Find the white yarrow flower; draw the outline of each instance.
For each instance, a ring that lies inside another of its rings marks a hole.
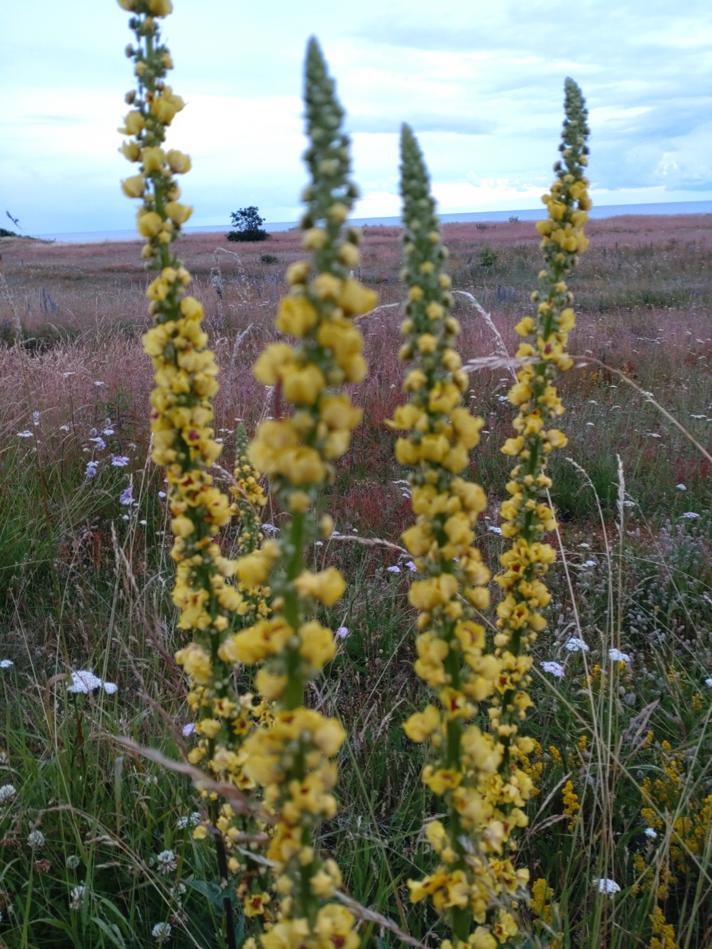
[[[542,661],[540,664],[543,671],[557,678],[563,678],[565,674],[565,670],[563,665],[555,661]]]
[[[644,831],[645,836],[652,840],[656,839],[658,835],[656,831],[651,827],[646,827]]]
[[[608,654],[610,660],[614,662],[622,662],[628,665],[631,661],[630,655],[615,648],[610,648]]]
[[[0,787],[0,805],[6,804],[16,796],[16,789],[14,785],[10,784],[6,784]]]
[[[14,667],[14,662],[8,659],[0,660],[0,669],[8,669]]]
[[[68,687],[68,692],[76,694],[86,694],[99,688],[102,684],[102,680],[89,670],[80,670],[71,673],[71,683]]]
[[[159,873],[166,876],[176,870],[177,866],[176,856],[173,850],[167,849],[158,854],[156,858],[158,866]]]
[[[589,652],[589,647],[581,638],[575,637],[571,637],[564,643],[564,647],[569,653],[585,652]]]
[[[79,670],[71,673],[71,683],[68,687],[68,692],[75,694],[87,694],[102,687],[107,694],[115,694],[118,688],[115,683],[104,681],[89,670]]]
[[[151,932],[154,939],[160,944],[167,942],[171,935],[172,928],[169,922],[159,922],[154,925]]]
[[[71,910],[79,910],[85,901],[87,893],[87,889],[85,885],[78,885],[73,887],[70,894],[69,906]]]
[[[600,878],[593,881],[599,892],[611,896],[613,896],[619,892],[621,888],[619,884],[612,879],[604,878]]]
[[[43,833],[39,829],[34,829],[28,834],[27,841],[28,846],[32,849],[41,849],[45,844],[45,838]]]
[[[705,685],[709,687],[710,688],[712,688],[712,676],[705,678]]]

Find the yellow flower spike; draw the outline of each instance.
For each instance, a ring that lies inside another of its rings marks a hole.
[[[131,23],[137,41],[129,50],[135,62],[139,88],[129,96],[134,107],[125,118],[121,133],[133,137],[121,149],[126,158],[139,163],[139,173],[122,182],[125,195],[143,199],[136,226],[147,242],[142,255],[158,274],[147,289],[154,326],[144,336],[144,346],[153,363],[155,387],[151,395],[152,456],[155,463],[164,467],[174,542],[171,554],[177,569],[172,599],[179,609],[178,628],[191,632],[193,640],[178,651],[175,658],[191,681],[189,704],[197,720],[198,744],[189,751],[189,760],[211,772],[219,780],[240,789],[249,787],[240,751],[244,734],[256,724],[249,708],[234,691],[230,647],[236,630],[268,615],[267,590],[240,577],[237,564],[221,555],[216,533],[239,511],[241,518],[240,553],[247,556],[263,540],[254,509],[264,503],[257,474],[246,458],[246,437],[238,435],[235,504],[214,485],[210,469],[222,450],[214,436],[212,398],[217,390],[217,368],[202,327],[203,309],[199,301],[187,294],[191,276],[173,252],[172,245],[192,209],[178,201],[179,190],[173,176],[190,170],[190,157],[175,149],[164,151],[166,128],[184,103],[163,81],[173,61],[161,41],[158,18],[171,13],[171,0],[120,0],[120,6],[133,12]],[[233,847],[236,833],[247,828],[223,817],[220,821],[219,853]],[[213,794],[209,805],[212,823],[217,826],[220,801]],[[228,921],[229,945],[235,945],[233,923]],[[196,839],[207,836],[206,827],[196,829]]]
[[[333,606],[345,591],[345,582],[334,566],[315,573],[304,568],[305,546],[333,528],[332,520],[316,512],[321,487],[334,478],[334,462],[344,454],[362,414],[338,386],[364,378],[363,339],[351,320],[373,308],[377,298],[348,273],[358,260],[355,233],[345,224],[358,192],[350,179],[349,141],[341,129],[343,114],[318,45],[313,39],[307,50],[305,94],[309,146],[305,155],[312,181],[304,193],[307,206],[303,219],[303,246],[312,252],[311,260],[292,263],[286,276],[291,290],[278,306],[275,328],[293,339],[268,345],[253,369],[259,382],[279,386],[291,414],[261,423],[247,454],[268,476],[282,509],[292,515],[277,539],[237,563],[238,576],[255,584],[269,583],[275,615],[235,635],[223,647],[226,653],[250,664],[261,664],[254,680],[264,700],[275,702],[276,714],[270,727],[253,731],[245,741],[245,773],[263,789],[276,821],[267,855],[275,864],[279,908],[258,939],[262,949],[287,945],[356,947],[359,943],[351,913],[330,901],[341,877],[332,861],[322,859],[313,844],[320,820],[335,815],[336,766],[332,760],[346,737],[339,723],[304,707],[305,687],[337,652],[333,632],[312,617],[316,605]]]
[[[543,612],[551,598],[542,578],[556,557],[552,547],[542,542],[544,535],[557,526],[546,496],[552,480],[546,475],[550,451],[566,446],[566,436],[557,428],[547,426],[565,411],[555,388],[556,374],[573,364],[566,351],[567,337],[576,322],[565,280],[586,243],[582,228],[587,216],[581,214],[589,205],[583,168],[587,149],[586,107],[578,86],[568,78],[565,87],[565,117],[561,161],[555,165],[556,179],[544,201],[549,217],[537,225],[546,265],[539,275],[539,288],[532,296],[536,315],[522,317],[515,331],[526,340],[519,346],[518,357],[532,360],[520,368],[508,400],[519,409],[513,423],[517,435],[506,440],[501,450],[516,461],[506,488],[510,498],[501,504],[502,534],[510,542],[500,559],[502,570],[495,580],[505,594],[497,606],[496,655],[503,671],[490,700],[489,716],[493,732],[503,745],[502,783],[493,802],[512,828],[527,820],[521,808],[536,791],[532,780],[524,773],[530,771],[527,746],[521,744],[519,729],[532,703],[527,693],[531,660],[527,650],[547,624]],[[570,781],[564,787],[564,810],[572,822],[580,804]],[[500,915],[492,931],[499,939],[508,937],[513,925],[513,919]],[[514,845],[507,834],[500,842],[501,849]],[[513,766],[518,755],[523,766]]]
[[[488,606],[490,575],[473,543],[476,520],[487,504],[482,488],[459,475],[469,464],[469,451],[478,444],[482,420],[472,416],[462,401],[467,382],[455,344],[460,325],[449,314],[452,301],[449,278],[441,271],[446,258],[422,154],[411,131],[405,126],[401,137],[403,216],[406,226],[406,267],[407,301],[402,358],[414,363],[403,384],[410,401],[398,407],[388,425],[405,433],[396,441],[396,459],[415,468],[409,475],[416,523],[402,534],[408,550],[418,558],[419,578],[410,586],[409,602],[419,610],[416,673],[433,690],[438,702],[410,716],[403,728],[413,742],[431,741],[431,761],[423,771],[423,781],[442,801],[448,819],[430,824],[427,836],[439,860],[435,873],[421,881],[409,881],[412,901],[428,899],[449,925],[455,938],[451,946],[496,946],[500,933],[508,938],[513,916],[502,916],[499,907],[512,905],[522,887],[518,877],[513,887],[508,862],[496,859],[504,845],[511,818],[497,800],[498,782],[492,780],[503,760],[503,744],[474,724],[478,704],[487,700],[497,689],[504,672],[474,611]]]

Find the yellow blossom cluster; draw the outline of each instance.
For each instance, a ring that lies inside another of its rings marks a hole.
[[[451,929],[454,939],[443,942],[443,947],[490,949],[514,936],[519,929],[508,906],[527,882],[527,871],[516,870],[502,850],[512,821],[527,822],[523,812],[516,810],[530,794],[531,780],[524,771],[513,771],[505,788],[500,773],[504,745],[476,723],[478,706],[500,689],[500,661],[494,656],[476,612],[488,607],[490,574],[475,544],[475,523],[487,503],[481,487],[466,478],[470,450],[478,444],[482,420],[471,415],[463,400],[468,383],[455,345],[460,326],[451,314],[452,294],[442,263],[446,257],[422,153],[412,131],[404,125],[401,138],[401,186],[405,232],[405,281],[409,289],[401,357],[412,364],[403,382],[410,401],[397,408],[388,425],[405,433],[396,440],[396,458],[408,467],[416,523],[404,532],[403,540],[414,559],[418,573],[409,591],[409,602],[419,611],[416,673],[433,691],[438,701],[408,718],[404,729],[413,742],[429,741],[434,754],[422,773],[422,781],[441,801],[447,819],[430,821],[426,829],[427,840],[439,859],[435,871],[420,881],[408,881],[412,901],[429,900]],[[507,816],[495,804],[505,798],[511,806]],[[524,738],[523,751],[532,750]]]
[[[650,915],[651,931],[651,937],[649,945],[649,949],[679,949],[674,926],[670,923],[666,921],[664,913],[660,906],[655,906]]]
[[[504,747],[502,771],[506,785],[507,777],[529,769],[523,762],[519,727],[532,703],[527,691],[532,660],[528,649],[547,623],[543,612],[552,599],[543,578],[555,560],[555,550],[544,538],[557,524],[547,496],[552,482],[547,472],[549,452],[566,445],[566,436],[552,423],[565,412],[555,384],[558,371],[569,369],[573,362],[566,350],[568,334],[574,325],[573,298],[564,280],[587,245],[583,230],[590,204],[583,170],[587,162],[587,114],[583,97],[577,84],[568,78],[565,85],[565,118],[560,148],[561,158],[555,166],[556,180],[543,200],[549,215],[538,226],[546,265],[539,275],[539,288],[532,296],[537,314],[523,318],[515,329],[524,339],[516,354],[524,362],[509,393],[509,401],[519,409],[513,423],[516,435],[506,441],[501,451],[517,460],[505,489],[510,497],[501,504],[502,534],[509,542],[500,559],[502,570],[495,578],[503,593],[496,609],[495,653],[500,663],[499,687],[490,700],[490,725]],[[522,806],[533,794],[533,786],[519,789],[522,802],[512,811],[505,797],[497,802],[507,812],[517,815],[511,826],[518,826]],[[567,813],[573,817],[574,793],[571,786]],[[510,839],[507,846],[514,850],[517,841]]]
[[[306,685],[335,656],[334,632],[313,617],[318,607],[334,605],[345,591],[345,581],[334,567],[315,572],[305,568],[305,547],[334,528],[330,516],[317,517],[317,507],[322,490],[333,478],[335,461],[345,453],[362,414],[339,387],[362,380],[366,372],[362,336],[352,321],[374,307],[377,297],[349,274],[359,261],[358,235],[346,222],[358,191],[350,180],[349,142],[342,130],[343,112],[317,42],[311,39],[307,50],[305,87],[308,146],[305,156],[311,181],[304,193],[303,244],[312,256],[289,267],[290,294],[279,304],[275,328],[295,339],[268,344],[255,365],[256,379],[279,390],[277,404],[288,403],[292,413],[262,422],[248,451],[253,463],[269,475],[274,495],[291,517],[279,535],[236,563],[238,581],[250,585],[270,584],[274,612],[225,640],[218,653],[226,661],[259,666],[254,682],[265,701],[274,703],[274,719],[269,728],[255,729],[244,744],[246,774],[264,789],[264,802],[275,819],[267,855],[274,862],[280,909],[258,939],[262,948],[358,946],[352,913],[330,900],[341,879],[337,865],[317,852],[314,843],[318,822],[335,814],[336,756],[346,736],[340,723],[304,706]]]
[[[576,824],[576,817],[581,809],[581,803],[575,790],[574,785],[571,779],[567,779],[562,789],[563,814],[569,818],[568,823],[568,827],[569,831],[573,831]]]
[[[679,879],[688,879],[699,870],[700,863],[709,847],[709,836],[712,825],[712,793],[690,798],[684,808],[680,808],[679,803],[693,778],[689,772],[692,765],[681,751],[674,752],[669,741],[664,740],[654,747],[658,758],[656,777],[647,776],[641,781],[640,790],[643,803],[641,816],[646,825],[661,835],[670,834],[669,858],[670,871],[658,889],[658,899],[663,900],[669,896],[670,887]],[[652,877],[652,867],[646,867],[643,862],[635,869]]]
[[[267,590],[237,583],[235,560],[223,556],[216,536],[238,514],[247,528],[240,533],[243,552],[247,553],[260,541],[259,510],[264,501],[256,472],[239,452],[234,504],[216,485],[210,470],[222,450],[214,436],[212,399],[217,391],[217,367],[202,325],[203,305],[187,293],[192,278],[171,248],[191,210],[179,202],[180,190],[173,175],[189,171],[190,159],[180,151],[164,148],[167,128],[184,103],[164,81],[173,62],[160,36],[159,19],[171,12],[170,0],[120,0],[120,5],[132,13],[130,23],[136,42],[126,50],[133,63],[138,87],[125,96],[131,108],[119,132],[129,137],[120,150],[139,170],[121,184],[126,195],[142,201],[137,216],[137,229],[147,240],[142,254],[148,265],[159,272],[146,289],[154,324],[144,337],[144,349],[153,361],[155,386],[151,394],[152,458],[165,472],[174,541],[171,554],[177,568],[173,599],[180,612],[178,628],[192,631],[193,640],[177,652],[176,657],[192,684],[187,700],[194,716],[197,742],[188,755],[190,762],[206,767],[216,779],[244,791],[255,786],[243,769],[242,738],[269,714],[265,703],[249,694],[237,695],[234,682],[233,660],[223,657],[222,642],[237,628],[268,615]],[[221,807],[214,797],[210,803],[211,817],[229,848],[241,831],[228,804]],[[206,826],[196,827],[196,838],[207,836]]]

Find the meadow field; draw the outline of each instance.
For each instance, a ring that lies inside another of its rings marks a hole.
[[[175,624],[169,523],[162,472],[149,461],[148,396],[153,383],[140,338],[147,328],[145,274],[138,242],[74,245],[3,239],[0,296],[0,696],[0,946],[218,946],[225,896],[211,843],[191,835],[206,811],[188,776],[121,743],[124,738],[182,762],[192,742],[185,680],[173,657],[187,637]],[[531,904],[522,908],[526,946],[710,948],[712,891],[712,371],[712,219],[693,217],[619,218],[589,223],[590,248],[569,281],[576,297],[577,325],[569,343],[575,365],[561,383],[568,446],[550,461],[558,559],[550,573],[549,625],[535,645],[528,733],[537,741],[531,767],[536,786],[517,859],[530,870]],[[413,669],[416,614],[406,599],[415,568],[399,537],[412,518],[407,484],[385,422],[402,399],[399,324],[402,318],[400,231],[366,227],[357,278],[379,293],[379,307],[359,319],[370,375],[349,390],[364,415],[326,497],[335,530],[308,551],[312,570],[338,565],[348,583],[344,598],[322,613],[337,636],[337,657],[308,691],[309,705],[340,718],[348,735],[340,755],[339,813],[322,825],[320,842],[339,862],[348,898],[363,907],[359,932],[364,946],[436,945],[440,924],[424,904],[409,905],[406,880],[428,870],[430,857],[422,832],[433,806],[420,780],[424,749],[405,738],[402,725],[424,698]],[[504,546],[498,514],[510,461],[499,450],[510,432],[514,325],[526,311],[540,265],[539,237],[531,223],[445,226],[463,361],[469,370],[468,406],[486,421],[469,472],[488,492],[476,540],[493,571]],[[286,267],[300,258],[300,234],[294,230],[236,249],[219,234],[183,235],[175,246],[191,273],[220,370],[215,429],[224,447],[216,477],[229,485],[238,421],[252,434],[259,420],[281,414],[273,392],[254,380],[250,367],[270,339]],[[288,515],[270,498],[263,516],[266,532],[277,537]],[[237,896],[249,892],[261,866],[246,854]],[[253,931],[234,890],[238,946]],[[71,688],[77,670],[89,670],[108,687]],[[245,670],[235,673],[240,688],[248,688]]]

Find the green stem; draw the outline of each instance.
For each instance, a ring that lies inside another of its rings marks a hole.
[[[302,563],[304,535],[304,513],[297,513],[293,515],[289,537],[290,555],[287,566],[287,590],[284,597],[284,615],[287,622],[296,633],[299,627],[300,613],[300,604],[293,582],[302,571]],[[304,705],[304,681],[301,669],[301,659],[297,646],[289,643],[287,655],[287,675],[288,679],[283,700],[285,709],[292,710]]]

